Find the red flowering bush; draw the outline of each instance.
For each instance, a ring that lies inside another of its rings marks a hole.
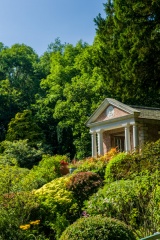
[[[102,184],[102,180],[98,174],[91,172],[81,172],[77,173],[72,176],[67,184],[67,189],[73,192],[73,194],[75,198],[78,202],[79,206],[81,207],[83,203],[83,201],[88,199],[90,195],[91,195],[97,191],[98,189]]]
[[[60,162],[60,164],[61,166],[68,165],[68,162],[67,162],[63,160]]]
[[[60,162],[60,172],[62,176],[68,174],[69,172],[68,166],[68,162],[67,162],[63,160]]]

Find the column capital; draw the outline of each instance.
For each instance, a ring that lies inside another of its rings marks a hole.
[[[92,134],[96,134],[96,131],[92,131],[90,130],[89,132],[92,136]]]
[[[105,131],[102,129],[98,130],[97,129],[96,133],[103,133]]]
[[[122,127],[126,128],[130,127],[130,123],[125,123],[127,124],[122,124]]]
[[[136,122],[131,125],[133,126],[138,126],[138,122],[137,124]]]

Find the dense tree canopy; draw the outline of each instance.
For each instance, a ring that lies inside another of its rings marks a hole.
[[[104,20],[100,16],[95,19],[98,28],[97,30],[97,34],[100,39],[102,51],[100,55],[103,61],[99,63],[110,65],[110,70],[107,66],[103,72],[108,82],[108,76],[112,88],[116,89],[116,96],[123,101],[130,103],[154,106],[159,106],[160,98],[160,83],[159,78],[160,74],[160,70],[159,66],[160,62],[160,33],[159,28],[160,18],[159,1],[145,1],[140,0],[132,1],[125,0],[127,1],[118,0],[108,1],[105,6],[107,16]],[[104,54],[105,51],[108,54]]]
[[[38,57],[37,55],[32,48],[25,45],[16,44],[11,47],[12,48],[7,48],[2,50],[0,56],[1,69],[0,74],[0,80],[9,80],[11,86],[19,92],[21,102],[21,106],[22,108],[26,107],[31,103],[32,103],[39,84],[39,80],[37,77],[36,69],[38,61]]]

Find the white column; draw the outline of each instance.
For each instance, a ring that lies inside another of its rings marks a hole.
[[[102,130],[101,130],[97,132],[98,142],[98,153],[99,157],[101,155],[103,155],[103,137]]]
[[[97,157],[97,149],[96,136],[96,132],[92,132],[91,134],[92,142],[92,157]]]
[[[138,146],[138,130],[137,125],[134,124],[133,127],[133,145],[135,151]]]
[[[126,125],[125,128],[125,151],[128,152],[131,150],[130,137],[130,125]]]

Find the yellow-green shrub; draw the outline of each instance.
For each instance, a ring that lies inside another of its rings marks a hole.
[[[40,205],[38,211],[37,215],[39,215],[42,220],[43,230],[44,231],[48,230],[47,231],[48,235],[48,237],[56,237],[56,239],[59,239],[59,237],[63,230],[71,223],[77,218],[77,211],[78,207],[76,202],[71,192],[66,189],[66,181],[67,183],[69,176],[64,176],[66,177],[61,177],[55,179],[49,183],[45,184],[44,186],[39,189],[34,191],[34,192],[38,199]]]

